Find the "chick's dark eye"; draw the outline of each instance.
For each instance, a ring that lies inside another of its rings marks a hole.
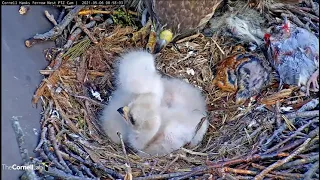
[[[129,115],[129,119],[133,126],[134,124],[135,126],[135,121],[133,117],[131,116],[133,115]]]

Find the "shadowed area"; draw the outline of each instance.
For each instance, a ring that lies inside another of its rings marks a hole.
[[[33,108],[31,102],[32,95],[42,79],[39,70],[43,69],[47,64],[43,54],[44,49],[54,46],[54,42],[43,43],[36,45],[29,49],[24,46],[24,41],[37,33],[42,33],[50,30],[53,26],[46,18],[43,10],[47,10],[57,18],[58,12],[54,8],[43,6],[31,6],[29,11],[24,15],[19,15],[19,6],[2,6],[1,23],[2,23],[1,36],[1,49],[2,53],[1,60],[2,96],[1,125],[2,141],[1,145],[2,155],[2,164],[9,165],[17,164],[18,165],[22,164],[22,160],[19,152],[18,145],[16,141],[16,137],[12,128],[11,121],[12,117],[18,117],[20,124],[25,135],[25,143],[24,147],[28,150],[30,156],[34,156],[33,151],[37,144],[40,130],[40,113],[41,107]],[[17,179],[21,175],[23,171],[5,170],[2,168],[1,179]]]

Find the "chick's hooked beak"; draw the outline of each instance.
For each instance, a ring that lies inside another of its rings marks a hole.
[[[169,30],[165,30],[161,31],[161,32],[159,36],[159,38],[156,42],[156,43],[154,51],[155,54],[160,52],[165,46],[173,40],[173,33]]]
[[[117,110],[123,118],[127,121],[129,120],[129,108],[126,106],[122,107],[121,107]]]

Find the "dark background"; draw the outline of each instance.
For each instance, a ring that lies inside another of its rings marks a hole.
[[[2,26],[1,33],[1,79],[2,84],[1,91],[1,103],[2,107],[1,114],[1,131],[2,135],[1,148],[2,164],[11,165],[15,164],[22,165],[22,159],[20,155],[15,135],[11,123],[12,116],[17,116],[25,135],[25,146],[28,150],[30,156],[34,156],[33,151],[37,144],[40,133],[40,117],[41,107],[36,108],[32,107],[31,101],[33,94],[43,78],[38,71],[44,69],[49,63],[45,61],[43,50],[49,47],[55,46],[53,42],[47,42],[36,45],[31,48],[26,48],[23,41],[38,33],[43,33],[51,29],[53,26],[46,18],[43,10],[47,10],[57,18],[58,12],[53,7],[41,6],[31,6],[29,11],[24,15],[19,15],[19,6],[1,6],[1,20]],[[23,171],[5,170],[1,166],[1,179],[10,180],[16,180],[22,173]]]

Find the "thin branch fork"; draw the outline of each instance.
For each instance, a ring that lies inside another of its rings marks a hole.
[[[304,150],[311,140],[311,138],[308,138],[297,150],[287,157],[274,163],[268,167],[259,174],[256,176],[255,176],[254,180],[262,180],[264,176],[274,169],[284,164],[289,161],[297,155]]]
[[[79,12],[84,7],[82,4],[81,6],[77,6],[68,13],[59,24],[55,26],[49,31],[43,34],[37,34],[33,37],[25,41],[25,43],[26,47],[30,48],[31,47],[38,42],[50,40],[52,40],[56,38],[60,35],[61,35],[64,29],[68,26],[75,16],[77,16]]]

